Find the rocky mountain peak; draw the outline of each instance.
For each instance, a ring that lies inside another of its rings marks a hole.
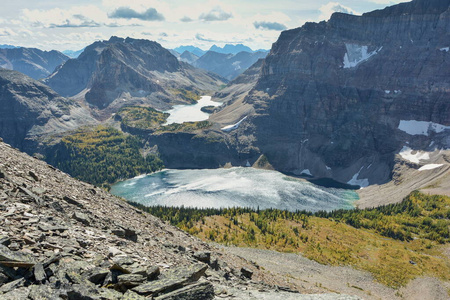
[[[108,117],[124,105],[137,104],[147,104],[159,109],[168,109],[171,104],[186,102],[179,95],[182,90],[192,90],[193,86],[200,90],[215,90],[222,83],[220,79],[213,76],[204,71],[194,70],[190,67],[186,68],[166,49],[156,42],[141,39],[121,38],[113,36],[107,41],[96,42],[86,48],[78,58],[70,60],[44,81],[61,95],[84,100],[95,109],[105,110],[101,113]]]

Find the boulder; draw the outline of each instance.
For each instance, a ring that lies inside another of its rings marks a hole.
[[[167,293],[175,290],[180,288],[186,284],[190,282],[197,281],[200,277],[204,275],[206,270],[207,270],[208,266],[204,264],[196,264],[185,267],[181,267],[171,271],[165,273],[163,278],[143,284],[132,289],[139,294],[144,295],[152,295],[156,296],[163,293]]]
[[[156,300],[195,300],[199,299],[206,300],[214,299],[215,295],[213,285],[207,281],[203,281],[205,282],[200,282],[192,284],[163,295],[153,298]]]
[[[206,251],[202,251],[200,252],[195,252],[193,256],[196,259],[202,262],[207,263],[209,264],[210,262],[211,256],[211,252]]]

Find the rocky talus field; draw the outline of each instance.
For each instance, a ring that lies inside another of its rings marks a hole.
[[[129,205],[124,201],[95,186],[81,182],[37,159],[16,150],[0,141],[0,299],[200,299],[358,299],[358,297],[333,294],[301,295],[290,288],[283,278],[271,274],[253,263],[214,247]]]

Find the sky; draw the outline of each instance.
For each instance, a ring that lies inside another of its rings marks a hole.
[[[194,0],[187,1],[175,0],[2,0],[2,7],[0,11],[0,43],[26,47],[33,47],[45,50],[78,50],[98,40],[106,40],[113,36],[147,39],[159,42],[163,46],[170,49],[182,45],[193,45],[207,50],[214,44],[219,46],[242,43],[254,49],[270,49],[272,44],[276,41],[281,31],[302,26],[306,22],[317,22],[329,19],[332,13],[337,11],[359,15],[366,12],[407,1],[385,0],[340,0],[336,1],[322,0]]]

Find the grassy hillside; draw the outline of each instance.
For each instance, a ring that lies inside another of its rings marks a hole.
[[[349,265],[371,272],[378,281],[392,287],[399,287],[416,277],[423,275],[436,276],[445,280],[450,280],[450,262],[442,253],[442,248],[450,242],[450,198],[443,196],[429,196],[414,191],[402,203],[366,210],[342,210],[329,213],[321,212],[314,214],[303,212],[292,212],[276,210],[255,211],[251,209],[238,208],[226,209],[202,209],[159,207],[139,207],[203,239],[229,245],[261,248],[287,252],[300,252],[305,256],[320,263],[335,265]]]
[[[157,156],[149,155],[144,158],[140,152],[141,143],[138,139],[132,136],[127,136],[115,129],[100,126],[93,129],[83,128],[71,135],[64,137],[61,142],[52,149],[50,154],[47,155],[49,163],[78,179],[101,186],[106,186],[120,179],[124,179],[133,177],[143,173],[149,173],[161,169],[163,166],[162,162]]]

